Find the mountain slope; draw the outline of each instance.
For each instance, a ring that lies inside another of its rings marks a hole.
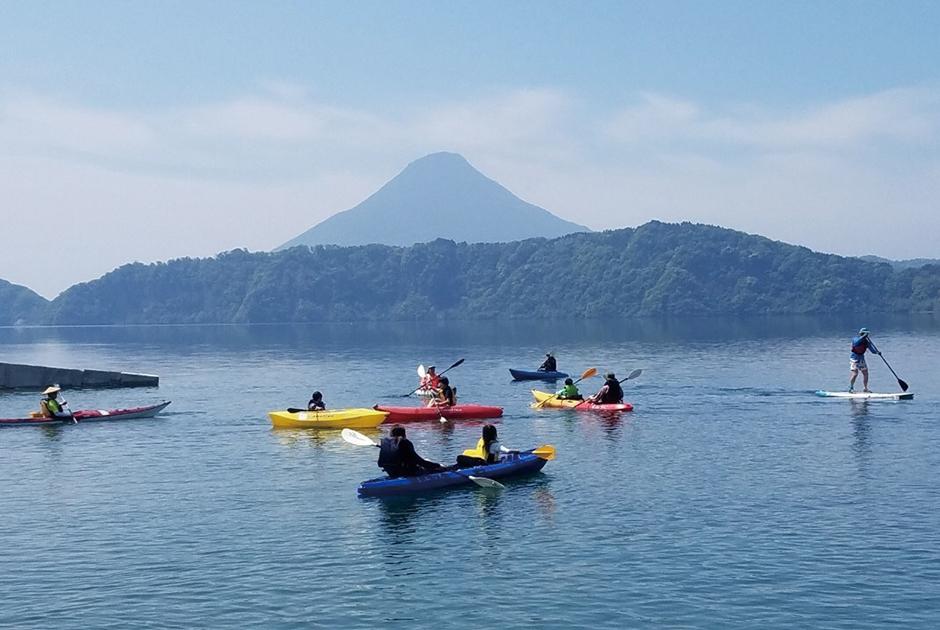
[[[12,325],[39,320],[50,303],[46,299],[25,287],[0,280],[0,325]]]
[[[539,207],[521,200],[504,187],[477,171],[460,155],[452,153],[434,153],[411,163],[402,172],[357,206],[328,218],[280,247],[284,249],[299,245],[354,245],[376,243],[392,245],[407,245],[441,238],[469,242],[503,242],[535,237],[555,237],[574,232],[590,231],[584,227],[564,220]]]
[[[917,268],[927,265],[940,265],[940,259],[922,258],[895,260],[872,255],[859,256],[859,258],[868,262],[883,263],[891,265],[895,270],[899,270]]]
[[[238,250],[209,259],[181,259],[166,263],[125,265],[95,281],[70,288],[53,301],[43,321],[64,324],[283,322],[422,319],[441,317],[472,319],[501,318],[577,318],[682,315],[725,315],[908,312],[940,312],[940,266],[894,271],[890,266],[826,254],[727,229],[702,225],[651,222],[635,229],[573,234],[552,240],[536,239],[506,243],[471,244],[440,240],[405,248],[378,245],[338,248],[296,248],[274,253],[250,253]]]

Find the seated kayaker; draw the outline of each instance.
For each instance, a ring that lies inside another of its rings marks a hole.
[[[312,393],[311,399],[308,403],[308,411],[318,411],[326,409],[322,394],[319,390]]]
[[[465,450],[462,454],[457,457],[457,464],[458,468],[466,468],[483,465],[496,463],[500,461],[503,453],[510,452],[498,442],[497,428],[491,424],[486,424],[482,430],[482,436],[478,441],[476,448]]]
[[[440,377],[440,384],[435,398],[431,400],[428,406],[452,406],[456,404],[456,388],[450,386],[448,377]]]
[[[546,358],[544,362],[539,366],[538,371],[554,372],[557,371],[557,365],[556,360],[552,354],[553,353],[546,353]]]
[[[397,424],[391,431],[389,437],[381,439],[378,466],[383,469],[390,478],[414,476],[438,471],[443,468],[440,464],[423,459],[416,453],[413,443],[407,439],[405,428]]]
[[[605,383],[595,395],[590,400],[597,404],[618,404],[623,402],[623,391],[619,382],[613,373],[608,373],[605,378]]]
[[[564,382],[564,387],[556,393],[556,397],[563,400],[582,400],[583,398],[578,389],[571,378],[566,378]]]
[[[43,417],[52,418],[57,418],[72,419],[73,415],[71,411],[68,407],[68,403],[64,401],[59,401],[57,397],[62,388],[56,386],[51,386],[42,392],[45,397],[41,399],[40,404],[41,413]]]
[[[436,374],[436,370],[435,366],[429,366],[424,376],[420,382],[421,389],[432,391],[437,390],[440,385],[440,377]]]

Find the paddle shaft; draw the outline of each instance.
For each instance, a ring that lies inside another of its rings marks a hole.
[[[903,391],[907,392],[909,385],[899,377],[884,357],[883,354],[879,353],[880,358],[881,357],[885,364],[897,380],[899,385]]]
[[[463,357],[449,367],[436,375],[439,377],[445,374],[452,369],[457,367],[462,364],[465,360]],[[420,389],[421,389],[423,385],[419,384],[420,385],[402,397],[408,397],[412,395]]]
[[[596,369],[592,368],[584,372],[584,374],[573,382],[573,384],[577,384],[586,378],[593,377],[596,373]],[[558,397],[558,393],[556,392],[549,397],[537,404],[536,408],[540,408],[546,404],[549,401]]]

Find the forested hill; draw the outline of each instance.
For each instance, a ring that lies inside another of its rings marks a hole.
[[[46,299],[25,287],[0,280],[0,325],[4,326],[36,321],[43,318],[49,303]]]
[[[940,266],[894,271],[890,265],[825,254],[739,232],[705,225],[651,222],[638,228],[505,243],[470,244],[441,240],[412,246],[300,247],[273,253],[228,252],[211,259],[180,259],[165,263],[126,265],[92,282],[74,286],[53,301],[42,318],[45,323],[76,324],[251,322],[283,322],[444,317],[473,318],[541,318],[667,315],[767,314],[940,311]]]

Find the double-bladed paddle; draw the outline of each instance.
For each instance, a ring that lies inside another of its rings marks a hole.
[[[642,374],[643,370],[641,369],[634,369],[628,376],[624,378],[619,380],[618,383],[622,383],[626,381],[634,379],[638,377]],[[591,402],[591,398],[587,398],[574,407],[573,408],[577,408],[586,403]]]
[[[597,374],[597,368],[589,368],[583,372],[581,376],[576,380],[575,380],[573,384],[576,384],[580,382],[585,379],[593,377]],[[549,401],[557,397],[558,393],[556,392],[549,397],[543,400],[536,404],[535,408],[537,409],[542,407]]]
[[[461,365],[466,360],[463,358],[461,358],[446,369],[439,373],[438,372],[438,376],[442,376],[447,372]],[[405,398],[409,397],[422,388],[423,385],[419,384],[419,386],[414,389],[401,397]]]

